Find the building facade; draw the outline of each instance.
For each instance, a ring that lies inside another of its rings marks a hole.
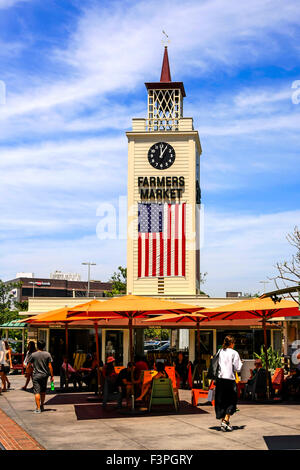
[[[5,282],[6,284],[15,283],[21,283],[21,286],[13,289],[14,299],[19,302],[25,301],[32,297],[86,297],[88,288],[88,282],[84,281],[73,281],[60,279],[31,277],[19,277]],[[112,291],[112,282],[90,281],[90,297],[103,297],[105,292],[106,291]]]
[[[200,252],[199,248],[200,174],[200,156],[202,151],[198,133],[193,126],[193,118],[184,117],[183,108],[185,90],[182,82],[173,82],[171,78],[167,47],[165,47],[160,82],[146,83],[148,108],[147,118],[134,118],[132,122],[132,131],[126,133],[128,140],[128,228],[127,251],[127,292],[137,295],[195,295],[200,293]]]

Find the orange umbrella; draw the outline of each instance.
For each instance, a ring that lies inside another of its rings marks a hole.
[[[191,305],[183,304],[171,301],[139,296],[129,295],[113,298],[112,299],[103,301],[93,300],[82,305],[72,308],[67,315],[68,319],[77,318],[77,320],[107,318],[128,318],[130,349],[130,361],[133,362],[133,340],[132,336],[133,320],[135,318],[139,318],[146,317],[152,314],[171,314],[189,313],[198,311],[201,307],[196,307]]]
[[[287,300],[282,300],[276,303],[270,298],[263,299],[259,298],[254,298],[250,300],[238,301],[234,303],[221,306],[216,308],[205,309],[200,312],[208,316],[209,320],[213,319],[217,317],[220,319],[227,320],[242,319],[261,318],[264,334],[264,349],[266,360],[267,386],[267,394],[269,399],[270,393],[270,388],[268,370],[267,343],[266,328],[266,320],[277,317],[290,317],[299,315],[298,303]]]
[[[199,310],[199,307],[179,303],[166,300],[155,299],[155,298],[130,295],[124,295],[126,296],[112,298],[104,301],[93,300],[82,305],[76,307],[68,314],[68,318],[87,319],[87,318],[95,320],[102,318],[128,318],[129,336],[130,360],[132,363],[134,359],[133,348],[133,318],[139,318],[146,317],[151,314],[168,313],[177,314],[194,312]],[[132,392],[132,409],[134,409],[134,400],[133,389]]]

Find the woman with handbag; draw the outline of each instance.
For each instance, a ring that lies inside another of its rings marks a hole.
[[[28,343],[28,347],[27,351],[23,364],[26,369],[25,370],[26,383],[25,384],[21,389],[24,390],[26,390],[31,378],[32,378],[33,370],[33,366],[29,363],[28,365],[28,359],[31,354],[36,351],[35,341],[31,341]]]
[[[234,350],[235,341],[233,337],[229,335],[225,337],[222,349],[219,350],[218,355],[218,368],[216,381],[215,406],[216,418],[221,420],[221,430],[225,432],[234,430],[230,424],[230,418],[236,411],[237,400],[236,373],[240,371],[242,367],[242,362],[237,351]]]

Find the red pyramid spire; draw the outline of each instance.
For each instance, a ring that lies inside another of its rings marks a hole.
[[[160,82],[171,82],[171,77],[169,63],[168,54],[168,50],[166,45],[165,47],[163,60],[161,73]]]

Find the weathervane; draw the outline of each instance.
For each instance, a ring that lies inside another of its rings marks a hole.
[[[166,48],[170,42],[169,37],[165,32],[163,29],[162,32],[164,34],[165,38],[163,36],[162,43]]]

